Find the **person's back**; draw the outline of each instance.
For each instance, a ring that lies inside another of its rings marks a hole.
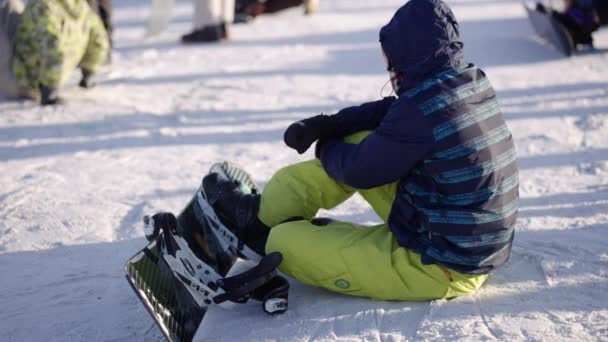
[[[382,29],[380,36],[382,47],[397,79],[399,96],[376,132],[397,140],[415,127],[419,137],[424,136],[421,146],[428,152],[417,155],[418,159],[402,180],[388,221],[400,244],[421,254],[424,263],[436,263],[464,273],[485,273],[503,264],[509,257],[518,205],[518,177],[515,151],[510,132],[503,119],[494,90],[483,72],[473,65],[464,63],[463,48],[456,20],[447,6],[440,1],[412,0],[397,12],[389,24]],[[412,155],[409,151],[389,151],[398,159],[400,153]]]
[[[504,121],[493,89],[482,71],[473,65],[462,69],[446,71],[427,79],[425,83],[402,94],[407,105],[416,104],[420,115],[427,121],[433,140],[428,153],[401,182],[392,214],[394,231],[401,244],[421,254],[424,263],[436,263],[464,273],[485,273],[503,264],[509,258],[518,206],[518,177],[516,155],[510,132]],[[411,213],[409,220],[402,220]]]
[[[106,59],[109,47],[107,35],[99,18],[92,10],[85,0],[30,0],[27,5],[21,19],[15,39],[15,54],[13,64],[13,71],[21,87],[34,94],[40,90],[44,94],[45,88],[55,92],[66,82],[72,71],[78,67],[90,73],[96,72]]]

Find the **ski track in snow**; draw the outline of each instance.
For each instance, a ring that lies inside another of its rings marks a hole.
[[[133,0],[115,1],[116,43],[113,65],[102,71],[98,87],[86,93],[76,88],[77,75],[65,90],[68,105],[58,108],[41,108],[31,102],[0,102],[0,326],[3,341],[141,341],[163,339],[123,277],[123,262],[144,245],[141,215],[163,210],[178,212],[184,206],[213,162],[226,159],[244,166],[263,187],[277,168],[313,157],[310,151],[302,157],[282,145],[282,134],[287,125],[297,119],[378,98],[387,80],[377,42],[377,32],[403,1],[324,0],[319,15],[306,18],[296,9],[258,19],[250,25],[234,26],[232,42],[206,46],[180,46],[178,36],[190,29],[191,2],[179,0],[169,30],[157,39],[142,40],[147,4]],[[521,209],[511,261],[492,275],[481,291],[468,297],[428,303],[377,302],[340,296],[292,281],[290,310],[283,316],[268,318],[254,302],[231,311],[216,308],[208,313],[200,337],[212,341],[360,341],[484,340],[608,341],[608,70],[608,29],[596,34],[597,50],[566,59],[534,38],[520,2],[512,0],[448,0],[460,20],[467,59],[483,67],[494,85],[518,149],[521,169]],[[355,197],[329,214],[336,218],[369,224],[379,221],[361,198]]]

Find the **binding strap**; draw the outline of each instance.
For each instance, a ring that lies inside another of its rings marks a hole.
[[[264,257],[257,266],[243,273],[230,277],[218,280],[217,285],[225,292],[213,298],[214,303],[218,304],[228,301],[239,303],[245,302],[250,298],[257,300],[262,302],[264,311],[269,314],[277,314],[284,313],[288,307],[288,296],[289,284],[287,280],[277,274],[276,267],[282,262],[282,254],[275,252]]]

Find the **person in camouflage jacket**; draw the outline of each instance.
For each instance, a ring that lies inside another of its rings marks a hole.
[[[86,0],[30,0],[27,5],[20,19],[15,38],[12,70],[19,86],[26,95],[34,98],[40,97],[42,105],[53,105],[63,102],[58,95],[58,91],[76,68],[80,68],[82,72],[82,79],[79,85],[84,88],[89,88],[93,86],[92,77],[106,60],[109,49],[109,41],[107,33],[100,18],[91,8]]]

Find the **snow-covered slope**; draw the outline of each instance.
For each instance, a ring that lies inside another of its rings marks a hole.
[[[0,328],[2,341],[155,341],[163,338],[123,278],[122,263],[146,242],[139,224],[142,214],[163,210],[180,211],[213,161],[227,159],[245,166],[262,186],[277,168],[313,155],[300,156],[282,145],[282,131],[293,120],[378,98],[387,80],[377,42],[377,32],[403,0],[325,0],[318,16],[304,17],[298,9],[259,19],[249,25],[234,27],[232,42],[206,46],[183,46],[177,43],[180,34],[190,30],[190,1],[179,1],[170,30],[157,39],[143,41],[147,3],[137,0],[115,0],[117,29],[114,63],[101,74],[99,87],[86,93],[73,85],[66,89],[67,106],[43,109],[30,102],[0,102]],[[521,170],[521,213],[511,262],[496,272],[478,294],[456,300],[427,303],[391,303],[349,298],[294,283],[289,313],[269,319],[257,307],[243,306],[234,311],[213,310],[203,335],[215,341],[313,341],[490,340],[608,340],[608,30],[596,35],[598,51],[567,59],[535,40],[520,2],[508,0],[455,0],[450,2],[460,20],[468,59],[483,66],[497,90],[519,151]],[[331,213],[334,217],[365,223],[379,221],[361,199],[355,198]]]

